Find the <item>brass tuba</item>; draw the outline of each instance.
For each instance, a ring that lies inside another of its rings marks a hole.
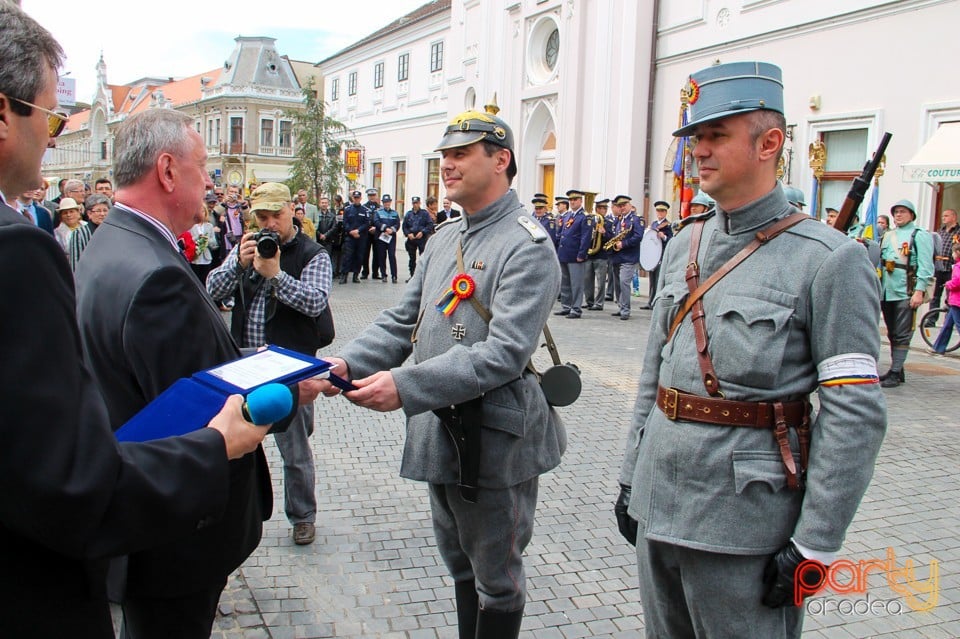
[[[584,208],[586,215],[594,217],[594,224],[590,246],[587,252],[588,256],[592,256],[598,253],[603,247],[603,241],[604,217],[594,212],[594,204],[597,192],[585,192]]]

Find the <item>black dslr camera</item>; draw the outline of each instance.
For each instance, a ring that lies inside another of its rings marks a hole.
[[[279,234],[273,231],[265,230],[261,230],[254,234],[253,239],[256,241],[257,253],[263,258],[269,259],[275,256],[279,249],[280,239]]]

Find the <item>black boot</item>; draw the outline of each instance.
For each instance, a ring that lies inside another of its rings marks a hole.
[[[476,639],[518,639],[523,617],[523,608],[510,612],[504,612],[489,610],[480,610],[478,615],[476,635]]]
[[[882,378],[881,387],[886,388],[891,388],[896,387],[905,382],[905,374],[902,369],[899,371],[890,371]]]
[[[460,639],[475,639],[479,603],[474,580],[455,582],[456,606]]]
[[[360,278],[356,273],[353,275],[352,282],[355,283],[360,283]]]
[[[347,275],[348,274],[344,273],[340,275],[339,283],[342,284],[346,284],[347,282]]]

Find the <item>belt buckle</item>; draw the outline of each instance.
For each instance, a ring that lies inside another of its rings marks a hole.
[[[666,397],[664,401],[665,407],[670,410],[665,410],[664,413],[669,420],[674,421],[677,419],[677,415],[679,403],[679,391],[674,388],[666,388],[664,390]]]

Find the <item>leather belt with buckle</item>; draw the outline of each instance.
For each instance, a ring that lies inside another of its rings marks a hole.
[[[691,421],[718,425],[770,429],[776,426],[775,402],[744,402],[698,396],[675,389],[658,386],[657,405],[668,419]],[[779,402],[782,407],[783,417],[788,426],[797,426],[802,423],[806,413],[806,402],[802,401]]]

